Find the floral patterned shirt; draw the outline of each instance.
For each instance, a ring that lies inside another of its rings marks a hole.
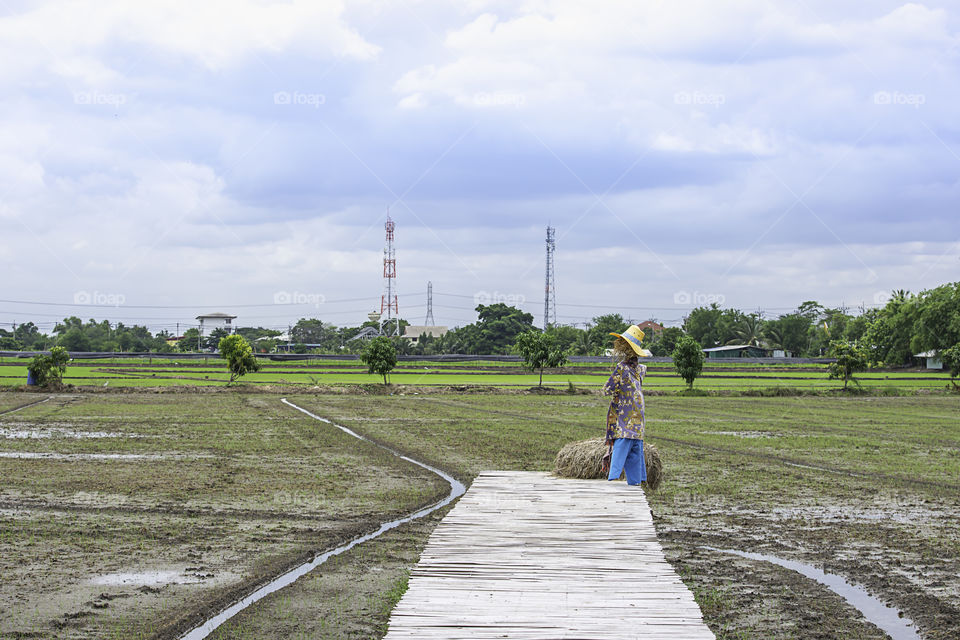
[[[608,442],[618,438],[644,439],[644,412],[645,408],[641,382],[646,372],[646,365],[640,364],[632,365],[625,361],[620,361],[602,390],[604,395],[614,395],[607,416],[606,438]]]

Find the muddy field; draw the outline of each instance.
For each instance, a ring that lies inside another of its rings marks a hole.
[[[436,477],[283,406],[276,394],[134,394],[56,395],[44,403],[0,415],[0,638],[169,638],[223,603],[307,556],[440,496],[447,487]],[[728,555],[720,549],[759,552],[806,563],[848,578],[914,621],[921,638],[960,638],[960,426],[960,397],[892,398],[649,398],[648,435],[665,457],[667,477],[662,490],[649,496],[664,549],[698,599],[718,638],[881,638],[886,637],[840,597],[813,580],[771,563]],[[304,395],[291,400],[377,440],[391,444],[466,481],[485,468],[549,470],[555,451],[566,441],[597,435],[605,399],[581,395],[399,395],[394,396]],[[217,631],[215,638],[377,638],[384,633],[391,606],[403,591],[406,574],[439,516],[433,515],[356,548],[260,602]],[[0,394],[0,411],[41,399],[35,394]]]
[[[301,559],[377,527],[384,515],[399,515],[435,500],[448,487],[437,479],[371,446],[335,432],[318,430],[318,423],[279,404],[279,398],[119,396],[57,396],[48,402],[1,416],[0,511],[0,638],[169,638],[208,611]]]

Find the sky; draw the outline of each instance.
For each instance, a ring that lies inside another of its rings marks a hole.
[[[580,325],[605,312],[678,326],[693,307],[714,302],[775,318],[809,299],[852,311],[884,304],[892,289],[923,290],[960,279],[960,119],[960,2],[939,2],[784,0],[583,2],[579,0],[280,2],[221,0],[133,3],[122,0],[5,2],[0,13],[0,327],[31,320],[49,332],[57,320],[72,315],[182,331],[201,313],[232,312],[238,325],[285,328],[302,316],[356,326],[381,305],[385,217],[394,219],[400,316],[417,325],[425,320],[427,282],[432,282],[435,323],[456,327],[476,320],[475,305],[506,301],[544,321],[545,227],[556,228],[555,283],[558,323]]]

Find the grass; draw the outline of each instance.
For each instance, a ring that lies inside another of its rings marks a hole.
[[[67,395],[2,417],[2,428],[122,434],[126,437],[0,438],[2,452],[119,453],[159,456],[148,460],[22,460],[0,457],[0,605],[0,635],[66,629],[71,637],[161,637],[202,605],[228,596],[312,550],[324,549],[379,520],[433,500],[444,488],[432,476],[280,404],[277,394],[162,394],[132,393]],[[783,591],[785,574],[711,555],[703,545],[761,550],[822,564],[832,562],[925,625],[955,630],[960,584],[960,537],[955,526],[960,500],[960,397],[953,395],[891,397],[649,397],[647,436],[661,450],[667,474],[662,489],[648,497],[667,553],[693,589],[718,637],[858,637],[852,612],[802,581]],[[591,395],[441,394],[375,396],[309,393],[289,397],[303,407],[447,470],[466,482],[484,469],[550,470],[560,445],[601,433],[606,399]],[[217,638],[314,637],[379,637],[434,521],[404,526],[341,557],[324,569],[269,598],[218,632]],[[89,585],[90,576],[123,570],[190,567],[216,574],[199,585],[166,585],[157,593]],[[3,393],[0,402],[13,407],[37,398],[37,394]],[[88,605],[103,591],[126,596],[99,610]],[[832,611],[830,623],[808,621],[805,611]],[[936,598],[916,585],[942,582]]]

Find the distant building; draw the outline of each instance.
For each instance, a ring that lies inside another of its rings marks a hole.
[[[662,333],[664,329],[664,326],[656,322],[651,320],[647,320],[637,324],[637,326],[647,335],[652,334]]]
[[[932,370],[943,370],[943,364],[941,359],[940,359],[935,351],[928,351],[915,355],[914,357],[924,361],[925,367]]]
[[[226,329],[229,333],[233,333],[233,327],[232,322],[237,316],[217,312],[198,316],[196,318],[199,322],[199,331],[200,335],[209,335],[209,333],[217,329]]]
[[[449,331],[446,326],[432,326],[406,325],[403,337],[409,339],[413,344],[417,344],[420,336],[424,334],[434,338],[439,338]]]
[[[751,345],[727,345],[723,346],[703,349],[708,359],[737,358],[754,358],[767,357],[768,353],[764,348]]]
[[[381,335],[380,330],[376,327],[372,327],[368,326],[363,328],[355,335],[348,340],[347,342],[359,339],[362,340],[369,340],[377,337]]]
[[[166,344],[171,345],[169,346],[174,346],[182,340],[185,336],[170,336],[165,339]]]

